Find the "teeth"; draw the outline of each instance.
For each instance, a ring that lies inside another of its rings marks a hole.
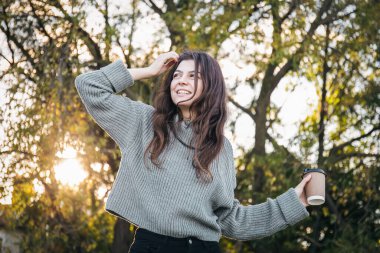
[[[177,94],[190,94],[190,92],[184,90],[181,90],[177,91]]]

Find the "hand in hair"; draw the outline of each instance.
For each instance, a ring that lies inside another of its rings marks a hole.
[[[176,52],[173,51],[165,53],[159,55],[156,59],[148,68],[153,77],[161,74],[165,72],[170,69],[171,66],[175,64],[178,60],[179,56]]]
[[[144,68],[132,68],[128,69],[134,80],[138,80],[142,79],[149,78],[159,75],[165,72],[170,69],[171,66],[175,64],[178,60],[179,56],[176,52],[172,51],[170,52],[164,53],[158,56],[156,60],[149,66]]]

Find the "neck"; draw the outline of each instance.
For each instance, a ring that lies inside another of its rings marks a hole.
[[[190,113],[190,111],[186,108],[187,109],[182,109],[181,107],[181,115],[184,121],[185,120],[191,120],[192,118],[192,113]]]

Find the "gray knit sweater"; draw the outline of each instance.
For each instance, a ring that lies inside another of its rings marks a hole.
[[[76,87],[87,110],[94,119],[115,141],[121,149],[122,156],[119,170],[106,204],[107,211],[136,225],[156,233],[181,238],[193,236],[202,240],[217,241],[223,236],[239,240],[249,240],[265,237],[296,223],[309,215],[306,209],[299,200],[293,188],[274,199],[269,199],[264,203],[253,205],[241,205],[238,200],[234,198],[234,190],[236,186],[236,179],[232,146],[226,138],[221,152],[211,165],[213,179],[212,183],[203,183],[196,178],[195,170],[192,165],[192,156],[194,151],[185,146],[175,138],[171,139],[169,144],[160,157],[162,168],[156,168],[148,158],[144,165],[144,151],[153,137],[152,116],[154,111],[153,107],[117,94],[133,84],[133,79],[122,61],[119,60],[99,70],[83,74],[77,77],[75,81]],[[179,123],[178,136],[183,142],[190,143],[193,134],[191,124]]]

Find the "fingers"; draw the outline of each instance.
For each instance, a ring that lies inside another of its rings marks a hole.
[[[148,68],[149,68],[151,73],[153,73],[152,76],[156,76],[161,74],[166,71],[171,67],[178,61],[179,57],[179,56],[176,52],[172,51],[170,52],[164,53],[159,55],[155,60]]]
[[[176,62],[178,61],[179,56],[176,52],[172,51],[167,53],[166,53],[163,55],[165,60],[164,65],[171,66]]]
[[[310,174],[308,175],[302,179],[302,180],[299,184],[298,186],[302,189],[304,188],[308,181],[309,182],[311,180],[312,176]]]
[[[310,173],[309,175],[308,175],[302,179],[301,183],[299,184],[303,187],[302,188],[306,185],[306,183],[310,181],[312,177]]]
[[[168,59],[167,59],[164,64],[165,65],[168,67],[170,67],[175,64],[176,60],[172,58]]]
[[[175,51],[172,51],[168,52],[169,59],[170,58],[172,58],[177,60],[179,57],[179,56]]]
[[[303,178],[304,179],[300,182],[299,187],[299,196],[302,203],[305,207],[309,205],[306,200],[306,198],[304,192],[305,185],[311,180],[312,176],[311,174],[310,174]]]
[[[307,182],[309,182],[312,177],[310,174],[308,175],[302,179],[302,180],[295,188],[296,191],[298,196],[300,196],[302,193]]]
[[[312,175],[311,174],[307,175],[307,176],[303,178],[302,183],[303,181],[305,185],[308,181],[310,181],[312,177]]]

